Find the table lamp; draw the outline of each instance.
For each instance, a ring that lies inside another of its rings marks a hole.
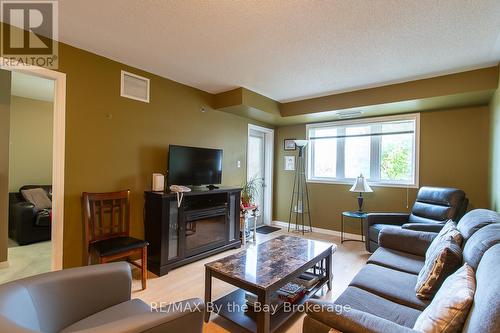
[[[349,191],[354,192],[359,192],[358,200],[359,212],[362,212],[363,200],[363,198],[362,193],[367,192],[373,192],[373,191],[361,173],[360,175],[356,180],[356,181]]]

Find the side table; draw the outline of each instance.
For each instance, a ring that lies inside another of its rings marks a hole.
[[[256,232],[257,218],[257,214],[258,206],[253,204],[254,205],[246,206],[241,205],[240,208],[241,214],[243,217],[242,239],[242,245],[245,245],[247,241],[247,237],[246,233],[249,228],[248,223],[249,219],[253,216],[253,242],[256,243]]]
[[[343,211],[341,215],[341,243],[347,242],[348,241],[352,241],[365,242],[365,239],[363,229],[363,223],[366,218],[367,218],[367,214],[366,212],[354,211]],[[361,240],[353,239],[344,239],[344,228],[345,218],[358,219],[359,219],[361,235]]]

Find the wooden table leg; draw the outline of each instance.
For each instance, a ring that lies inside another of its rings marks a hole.
[[[243,221],[244,221],[243,224],[242,241],[242,245],[246,245],[247,238],[246,235],[247,226],[248,220],[246,212],[245,212],[243,216],[244,216]]]
[[[327,286],[328,290],[332,290],[332,284],[333,274],[332,269],[333,261],[332,263],[333,257],[331,252],[326,258],[326,275],[328,280],[327,281]]]
[[[257,333],[270,333],[270,317],[271,315],[269,311],[263,311],[263,309],[260,310],[262,311],[257,312]],[[262,291],[258,296],[258,301],[260,304],[262,308],[266,305],[270,305],[270,300],[269,293],[266,291]]]
[[[253,241],[255,245],[256,242],[256,231],[257,219],[256,210],[254,210],[254,220],[253,237]]]
[[[210,312],[209,310],[211,301],[211,297],[212,281],[211,270],[207,267],[205,267],[205,307],[204,322],[208,322],[210,318]]]

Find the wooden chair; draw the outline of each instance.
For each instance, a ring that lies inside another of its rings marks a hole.
[[[124,258],[142,270],[142,289],[146,289],[147,267],[147,250],[148,242],[138,239],[129,236],[130,224],[130,191],[126,191],[103,193],[88,193],[84,192],[82,195],[82,206],[85,231],[84,229],[85,239],[84,244],[85,248],[84,255],[87,264],[91,263],[93,255],[98,256],[98,263],[104,263]],[[141,265],[128,259],[133,256],[141,255],[142,260]]]

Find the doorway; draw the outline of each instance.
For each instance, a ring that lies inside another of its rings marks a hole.
[[[63,221],[64,199],[64,172],[65,150],[65,116],[66,94],[66,74],[40,67],[19,65],[17,66],[1,66],[0,70],[12,71],[12,75],[25,75],[52,81],[53,85],[52,145],[52,191],[51,195],[52,207],[50,214],[51,223],[50,228],[51,240],[50,245],[51,261],[49,265],[51,270],[57,270],[62,269],[63,263]],[[0,237],[7,238],[7,235],[0,235]],[[4,64],[3,59],[0,57],[0,61]],[[6,267],[8,268],[8,261]]]
[[[247,181],[254,179],[259,179],[259,189],[257,197],[255,201],[259,208],[257,225],[272,225],[272,196],[273,174],[273,162],[274,130],[256,125],[249,124],[248,129],[247,158]]]

